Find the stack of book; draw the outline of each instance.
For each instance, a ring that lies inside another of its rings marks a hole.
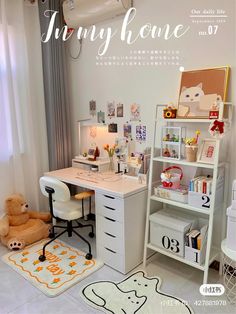
[[[190,247],[194,249],[201,250],[203,242],[206,236],[207,228],[208,228],[207,225],[198,230],[197,229],[191,230],[189,232],[185,234],[185,246],[186,246]]]
[[[198,176],[190,181],[189,187],[189,191],[196,192],[204,194],[210,195],[212,191],[212,182],[213,180],[211,176]]]

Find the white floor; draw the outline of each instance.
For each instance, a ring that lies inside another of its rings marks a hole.
[[[105,266],[68,290],[59,296],[54,298],[47,298],[44,294],[29,283],[21,276],[0,260],[0,314],[12,313],[17,314],[61,314],[85,314],[102,313],[87,306],[79,296],[79,292],[83,286],[91,282],[99,280],[108,280],[117,281],[122,280],[125,276],[107,266]],[[223,314],[230,313],[236,313],[236,306],[230,305],[225,296],[218,298],[209,297],[205,298],[200,295],[199,290],[203,276],[202,272],[181,263],[168,258],[162,255],[156,255],[148,265],[146,270],[149,276],[159,276],[162,280],[162,291],[188,301],[195,313],[219,313]],[[68,238],[65,236],[63,240],[73,246],[86,251],[86,246],[75,238]],[[220,279],[217,271],[210,270],[209,281],[216,284]],[[203,302],[214,302],[217,300],[225,300],[227,304],[223,306],[209,305],[202,306]],[[6,248],[0,245],[0,257],[9,251]],[[141,264],[137,269],[143,269]],[[154,311],[153,314],[159,314]],[[94,251],[94,243],[93,245],[93,253]]]

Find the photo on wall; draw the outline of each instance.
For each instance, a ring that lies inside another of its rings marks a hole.
[[[131,124],[124,124],[123,127],[124,133],[124,137],[127,138],[132,138],[132,128]]]
[[[115,117],[115,103],[113,102],[108,102],[107,107],[107,116],[111,118],[111,117]]]
[[[118,104],[117,105],[117,117],[124,117],[124,105],[120,103]]]
[[[179,118],[201,118],[205,119],[209,118],[209,111],[218,106],[221,101],[225,102],[227,99],[227,90],[229,71],[229,66],[216,68],[191,71],[186,71],[182,73],[180,89],[178,107],[178,112],[177,114]]]
[[[89,109],[90,115],[94,117],[95,115],[96,117],[96,101],[92,100],[89,102]]]
[[[138,126],[136,126],[136,140],[139,142],[145,142],[146,140],[147,133],[146,132],[146,126],[140,125]]]
[[[133,103],[130,107],[130,120],[133,121],[140,121],[141,119],[140,105],[139,105],[135,103]]]
[[[97,114],[97,119],[98,123],[104,124],[105,122],[105,112],[99,111]]]
[[[118,125],[116,123],[112,123],[108,125],[108,132],[111,133],[118,133]]]

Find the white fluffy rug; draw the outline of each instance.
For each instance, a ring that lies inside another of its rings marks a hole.
[[[106,313],[123,314],[135,314],[133,313],[142,314],[193,314],[192,310],[186,303],[186,302],[176,297],[160,292],[159,287],[160,289],[161,281],[159,277],[147,277],[143,271],[138,271],[117,284],[110,281],[101,281],[92,283],[83,288],[81,292],[81,296],[87,304]]]

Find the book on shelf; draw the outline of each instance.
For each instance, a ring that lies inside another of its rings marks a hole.
[[[189,191],[194,192],[210,195],[212,191],[212,181],[213,181],[212,177],[206,176],[199,176],[195,178],[193,178],[190,182],[189,187]]]
[[[200,230],[195,229],[188,231],[185,235],[185,245],[194,249],[201,250],[201,249],[203,245],[204,241],[206,241],[207,235],[208,225],[204,225]]]

